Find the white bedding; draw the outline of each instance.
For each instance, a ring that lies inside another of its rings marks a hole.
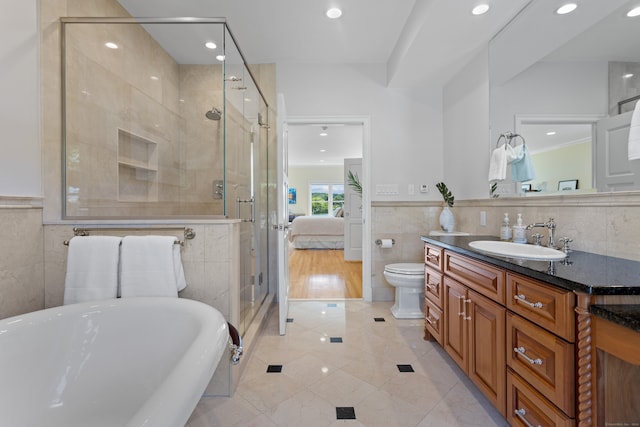
[[[344,246],[344,218],[327,217],[299,216],[295,218],[290,227],[289,239],[297,249],[342,249]]]

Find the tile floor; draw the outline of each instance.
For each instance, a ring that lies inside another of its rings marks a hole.
[[[448,357],[440,346],[422,339],[423,320],[395,320],[389,311],[391,303],[381,302],[369,303],[358,300],[335,301],[294,301],[290,303],[289,317],[294,320],[287,325],[287,336],[278,336],[277,310],[273,310],[265,330],[254,348],[235,394],[229,398],[202,398],[186,427],[268,426],[349,426],[392,427],[505,426],[509,425]],[[273,365],[283,365],[280,373]]]

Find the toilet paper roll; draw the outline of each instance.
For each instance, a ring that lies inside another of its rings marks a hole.
[[[381,243],[380,247],[383,248],[392,248],[393,244],[393,239],[381,239]]]

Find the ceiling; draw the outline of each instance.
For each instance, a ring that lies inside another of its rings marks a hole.
[[[420,89],[441,87],[485,45],[514,16],[531,0],[485,0],[492,8],[483,16],[473,16],[470,11],[480,0],[322,0],[318,1],[284,0],[119,0],[120,4],[134,17],[224,17],[248,63],[359,63],[386,64],[388,85],[393,88]],[[199,63],[188,58],[192,55],[202,54],[202,41],[194,41],[203,38],[202,28],[189,34],[175,26],[173,33],[150,33],[180,62]],[[343,12],[341,19],[329,20],[324,13],[331,6],[339,6]],[[290,164],[305,161],[311,153],[305,153],[302,159],[290,158]],[[336,148],[350,146],[347,142],[336,144]],[[182,38],[193,37],[194,42],[182,42]],[[295,130],[289,144],[295,144]],[[342,157],[349,157],[352,151],[346,151]]]
[[[361,158],[363,147],[363,124],[328,124],[324,125],[314,124],[289,124],[288,130],[289,144],[289,166],[326,166],[343,165],[344,158]],[[323,136],[319,134],[327,133]]]

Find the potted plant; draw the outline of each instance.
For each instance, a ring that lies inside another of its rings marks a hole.
[[[455,219],[451,210],[454,204],[454,197],[450,190],[449,190],[444,182],[438,182],[436,186],[443,198],[444,204],[443,209],[440,215],[439,219],[440,225],[443,231],[448,232],[453,232],[455,225]]]

